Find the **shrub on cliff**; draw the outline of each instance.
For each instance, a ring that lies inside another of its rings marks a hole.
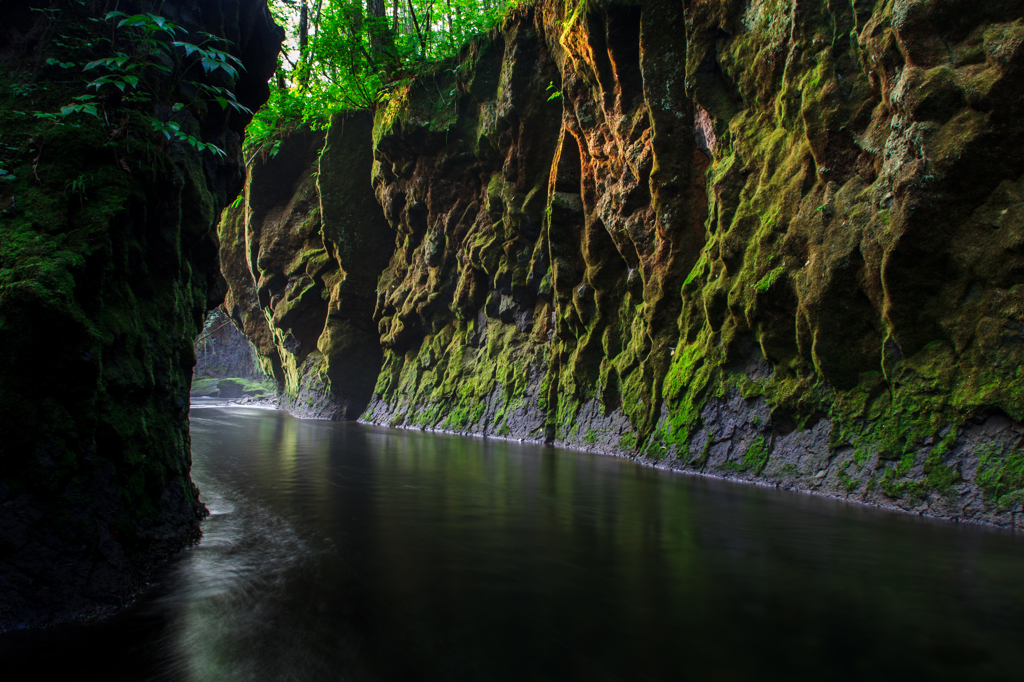
[[[387,99],[395,86],[416,78],[441,61],[454,55],[471,37],[488,31],[519,5],[519,0],[445,0],[443,5],[432,0],[395,0],[389,8],[380,0],[338,0],[317,0],[312,6],[296,0],[272,0],[271,6],[278,21],[288,26],[293,37],[290,49],[281,54],[270,100],[257,114],[248,130],[249,146],[266,144],[301,122],[318,129],[326,127],[333,112],[346,109],[368,109]]]

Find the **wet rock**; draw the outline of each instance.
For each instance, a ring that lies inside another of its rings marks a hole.
[[[366,112],[339,114],[327,134],[298,129],[285,137],[273,158],[257,158],[248,168],[245,201],[224,214],[220,226],[222,267],[228,284],[227,308],[236,324],[252,342],[263,368],[278,381],[283,407],[299,417],[354,420],[368,405],[382,361],[381,341],[372,315],[377,301],[376,284],[394,248],[368,179],[372,163],[371,120]]]

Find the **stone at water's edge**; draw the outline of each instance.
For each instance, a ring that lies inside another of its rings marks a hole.
[[[375,423],[532,439],[641,458],[660,465],[835,495],[945,517],[1013,524],[1024,498],[1024,154],[1024,3],[922,2],[793,3],[588,2],[576,13],[553,1],[519,11],[502,29],[466,47],[456,61],[403,91],[376,114],[373,186],[397,237],[395,254],[380,280],[376,309],[385,360],[366,419]]]
[[[124,115],[125,125],[113,133],[88,116],[70,117],[60,127],[18,111],[56,111],[76,94],[59,65],[73,45],[101,45],[90,37],[90,3],[63,3],[41,13],[50,3],[19,0],[4,3],[0,42],[0,111],[8,176],[0,187],[0,410],[3,425],[0,450],[0,631],[84,617],[122,604],[142,587],[154,563],[195,541],[205,512],[189,476],[191,458],[188,430],[189,385],[195,357],[193,345],[207,311],[224,296],[213,227],[221,211],[242,188],[241,139],[248,116],[208,107],[198,119],[189,109],[171,113],[170,103],[190,97],[172,92],[171,79],[159,93],[155,113],[174,117],[188,133],[228,152],[225,159],[176,143],[160,143],[113,102],[104,110],[109,120]],[[204,31],[227,38],[246,68],[233,89],[242,104],[254,110],[268,98],[267,85],[283,34],[273,23],[264,0],[167,0],[160,12],[194,33]],[[140,11],[139,3],[121,2],[120,11]],[[61,46],[53,36],[66,35]]]

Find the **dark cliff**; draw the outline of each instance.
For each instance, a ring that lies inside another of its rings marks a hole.
[[[116,46],[141,64],[122,96],[101,87],[91,101],[92,111],[67,111],[87,93],[80,75],[85,62],[111,56],[113,24],[101,19],[116,3],[5,2],[0,37],[0,117],[3,142],[0,199],[0,410],[4,427],[0,445],[0,628],[17,627],[79,617],[121,604],[143,586],[152,563],[196,541],[205,510],[189,477],[188,393],[195,356],[193,345],[207,312],[224,297],[214,227],[222,210],[242,188],[241,140],[249,115],[203,102],[196,94],[201,86],[232,87],[240,105],[253,109],[264,102],[282,36],[261,0],[209,2],[170,0],[160,5],[162,16],[183,28],[177,37],[201,43],[203,31],[231,41],[226,49],[244,65],[237,82],[190,67],[187,58],[169,49],[156,59],[126,38]],[[179,126],[179,137],[157,136],[148,121]],[[148,4],[121,2],[115,8],[123,12],[154,11]]]

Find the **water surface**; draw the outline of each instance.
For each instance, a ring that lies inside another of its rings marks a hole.
[[[226,407],[192,409],[193,475],[210,510],[202,542],[154,576],[155,587],[140,603],[107,622],[0,638],[0,658],[7,674],[101,674],[105,680],[647,680],[935,679],[1010,680],[1024,678],[1024,545],[1014,534],[977,527],[949,525],[814,497],[685,476],[639,466],[626,460],[536,446],[345,424],[296,420],[281,412]]]

